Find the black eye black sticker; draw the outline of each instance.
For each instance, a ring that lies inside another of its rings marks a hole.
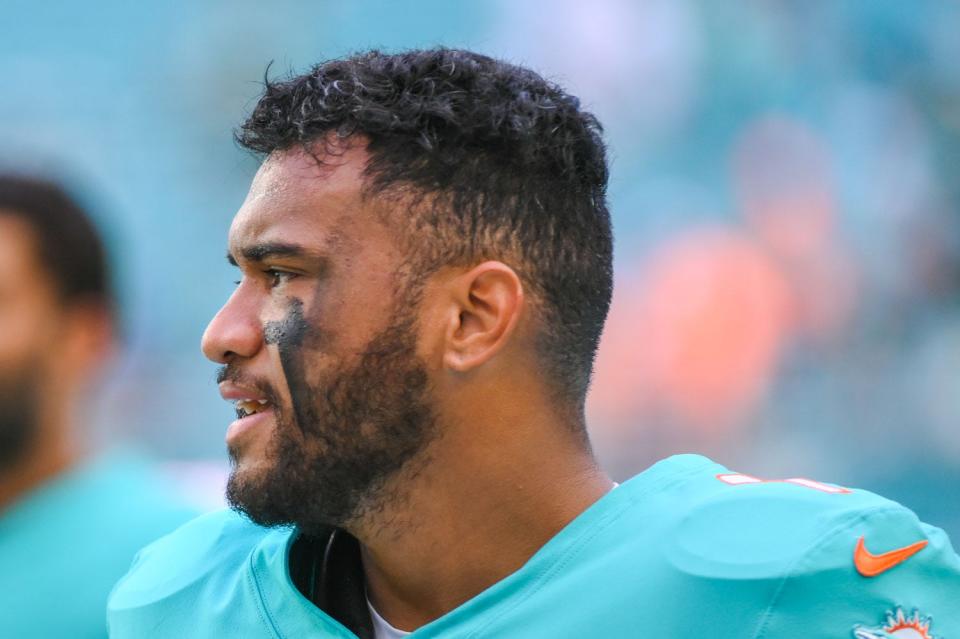
[[[302,433],[310,421],[311,390],[306,380],[304,341],[317,332],[305,319],[303,309],[303,301],[297,298],[289,298],[289,310],[281,320],[265,322],[263,329],[265,343],[278,346],[280,362],[289,389],[293,411],[297,425]]]

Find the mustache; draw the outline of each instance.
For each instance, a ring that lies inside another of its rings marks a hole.
[[[243,373],[235,366],[228,364],[218,368],[215,376],[215,380],[217,384],[227,381],[250,388],[255,389],[263,393],[268,400],[276,407],[279,403],[279,397],[271,384],[263,380],[256,378],[247,376]]]

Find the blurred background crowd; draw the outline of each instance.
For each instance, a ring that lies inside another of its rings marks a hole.
[[[577,94],[605,125],[612,161],[610,196],[616,232],[616,292],[588,407],[595,448],[615,478],[622,479],[675,452],[701,452],[741,472],[766,477],[808,477],[871,489],[910,505],[924,519],[960,536],[960,3],[944,1],[747,0],[735,3],[685,0],[416,1],[55,2],[5,1],[0,38],[0,166],[63,179],[93,210],[114,261],[124,346],[82,420],[94,447],[136,446],[159,457],[186,497],[202,509],[218,504],[227,466],[222,435],[234,412],[216,393],[214,367],[199,354],[199,335],[233,288],[234,275],[224,258],[228,225],[259,162],[232,143],[232,129],[251,107],[269,62],[271,76],[371,46],[390,50],[440,44],[469,48],[530,66]]]

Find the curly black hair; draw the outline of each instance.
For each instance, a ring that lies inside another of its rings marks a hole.
[[[322,161],[331,139],[363,138],[368,145],[367,190],[374,194],[413,193],[417,201],[399,211],[413,262],[423,274],[445,265],[500,259],[516,269],[542,312],[539,350],[545,372],[561,398],[582,411],[596,350],[612,294],[612,229],[606,198],[608,171],[601,125],[593,115],[581,109],[578,99],[532,71],[468,51],[438,48],[389,54],[373,51],[321,63],[305,74],[277,81],[265,78],[265,92],[235,135],[241,146],[265,154],[300,146]]]

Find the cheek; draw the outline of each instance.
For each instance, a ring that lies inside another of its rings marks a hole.
[[[284,406],[302,405],[313,390],[323,383],[325,360],[330,358],[330,334],[312,318],[308,317],[305,300],[301,297],[290,296],[276,306],[270,317],[278,317],[264,321],[262,330],[268,353],[275,363],[275,369],[281,371],[284,383],[275,385]]]
[[[371,338],[392,324],[396,310],[396,284],[390,279],[382,277],[369,277],[364,279],[355,279],[350,282],[350,287],[334,300],[327,313],[322,313],[317,317],[317,321],[330,326],[338,339],[338,345],[345,353],[353,353],[363,351]]]
[[[16,310],[6,309],[0,313],[0,376],[10,376],[28,368],[43,367],[52,352],[56,350],[56,336],[42,317],[27,312],[21,308]]]

